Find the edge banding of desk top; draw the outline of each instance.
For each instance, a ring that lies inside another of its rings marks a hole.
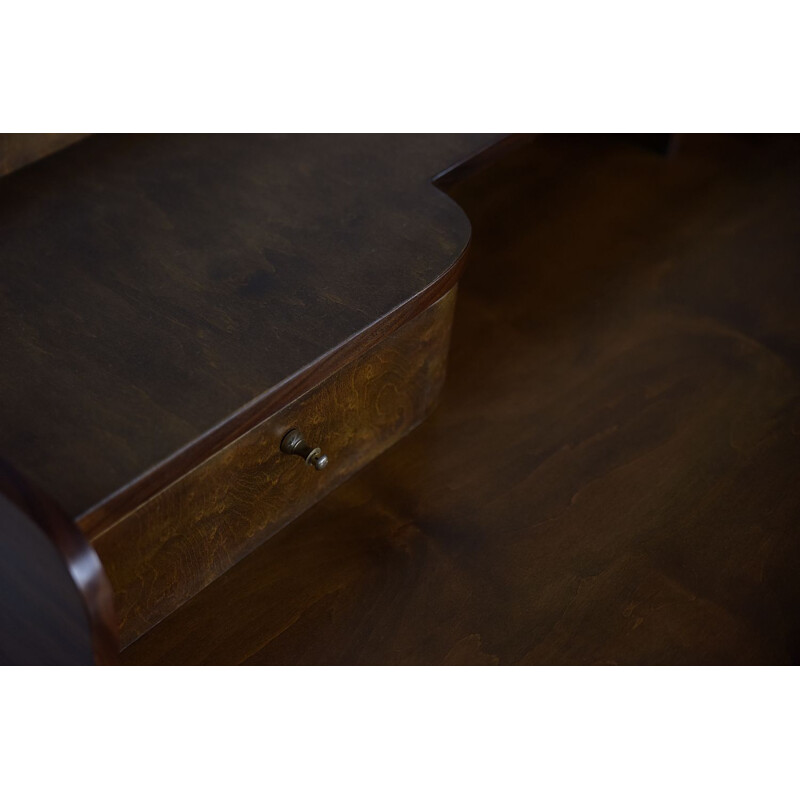
[[[458,257],[435,281],[375,322],[304,368],[280,382],[258,397],[175,453],[79,516],[76,522],[91,540],[96,540],[107,530],[181,478],[186,473],[287,405],[313,389],[344,366],[365,353],[380,340],[390,335],[441,298],[457,283],[463,271],[469,248],[469,238]],[[519,134],[504,137],[438,173],[431,179],[432,186],[444,193],[446,189],[527,140],[528,135]]]

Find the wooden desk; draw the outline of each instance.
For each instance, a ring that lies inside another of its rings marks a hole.
[[[443,379],[454,294],[471,228],[464,212],[431,183],[436,175],[456,166],[446,180],[469,168],[470,157],[501,141],[497,135],[343,136],[94,136],[0,180],[0,250],[3,326],[0,453],[74,518],[100,555],[113,587],[123,645],[130,643],[286,523],[417,424],[431,409]],[[312,444],[328,449],[330,467],[319,476],[279,448],[288,429],[299,428]]]

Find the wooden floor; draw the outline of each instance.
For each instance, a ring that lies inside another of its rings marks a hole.
[[[583,664],[783,663],[800,661],[800,142],[792,139],[687,137],[676,156],[665,158],[621,138],[542,137],[452,191],[474,222],[473,250],[459,296],[448,378],[439,408],[426,423],[129,648],[123,656],[128,663],[370,664]]]

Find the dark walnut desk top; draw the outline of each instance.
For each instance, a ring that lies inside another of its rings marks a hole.
[[[0,179],[0,297],[3,332],[0,359],[1,454],[49,493],[90,532],[108,517],[126,512],[205,455],[235,438],[261,416],[309,388],[389,327],[415,314],[414,302],[430,302],[453,285],[471,230],[464,212],[431,183],[436,174],[501,140],[498,135],[328,136],[96,136]]]

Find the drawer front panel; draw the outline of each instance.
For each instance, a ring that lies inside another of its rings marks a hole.
[[[135,640],[299,514],[417,425],[431,411],[443,383],[455,295],[455,288],[428,309],[296,401],[267,418],[93,540],[114,589],[122,647]],[[297,456],[282,453],[279,443],[290,428],[298,428],[311,446],[319,446],[330,459],[326,469],[318,472]]]

